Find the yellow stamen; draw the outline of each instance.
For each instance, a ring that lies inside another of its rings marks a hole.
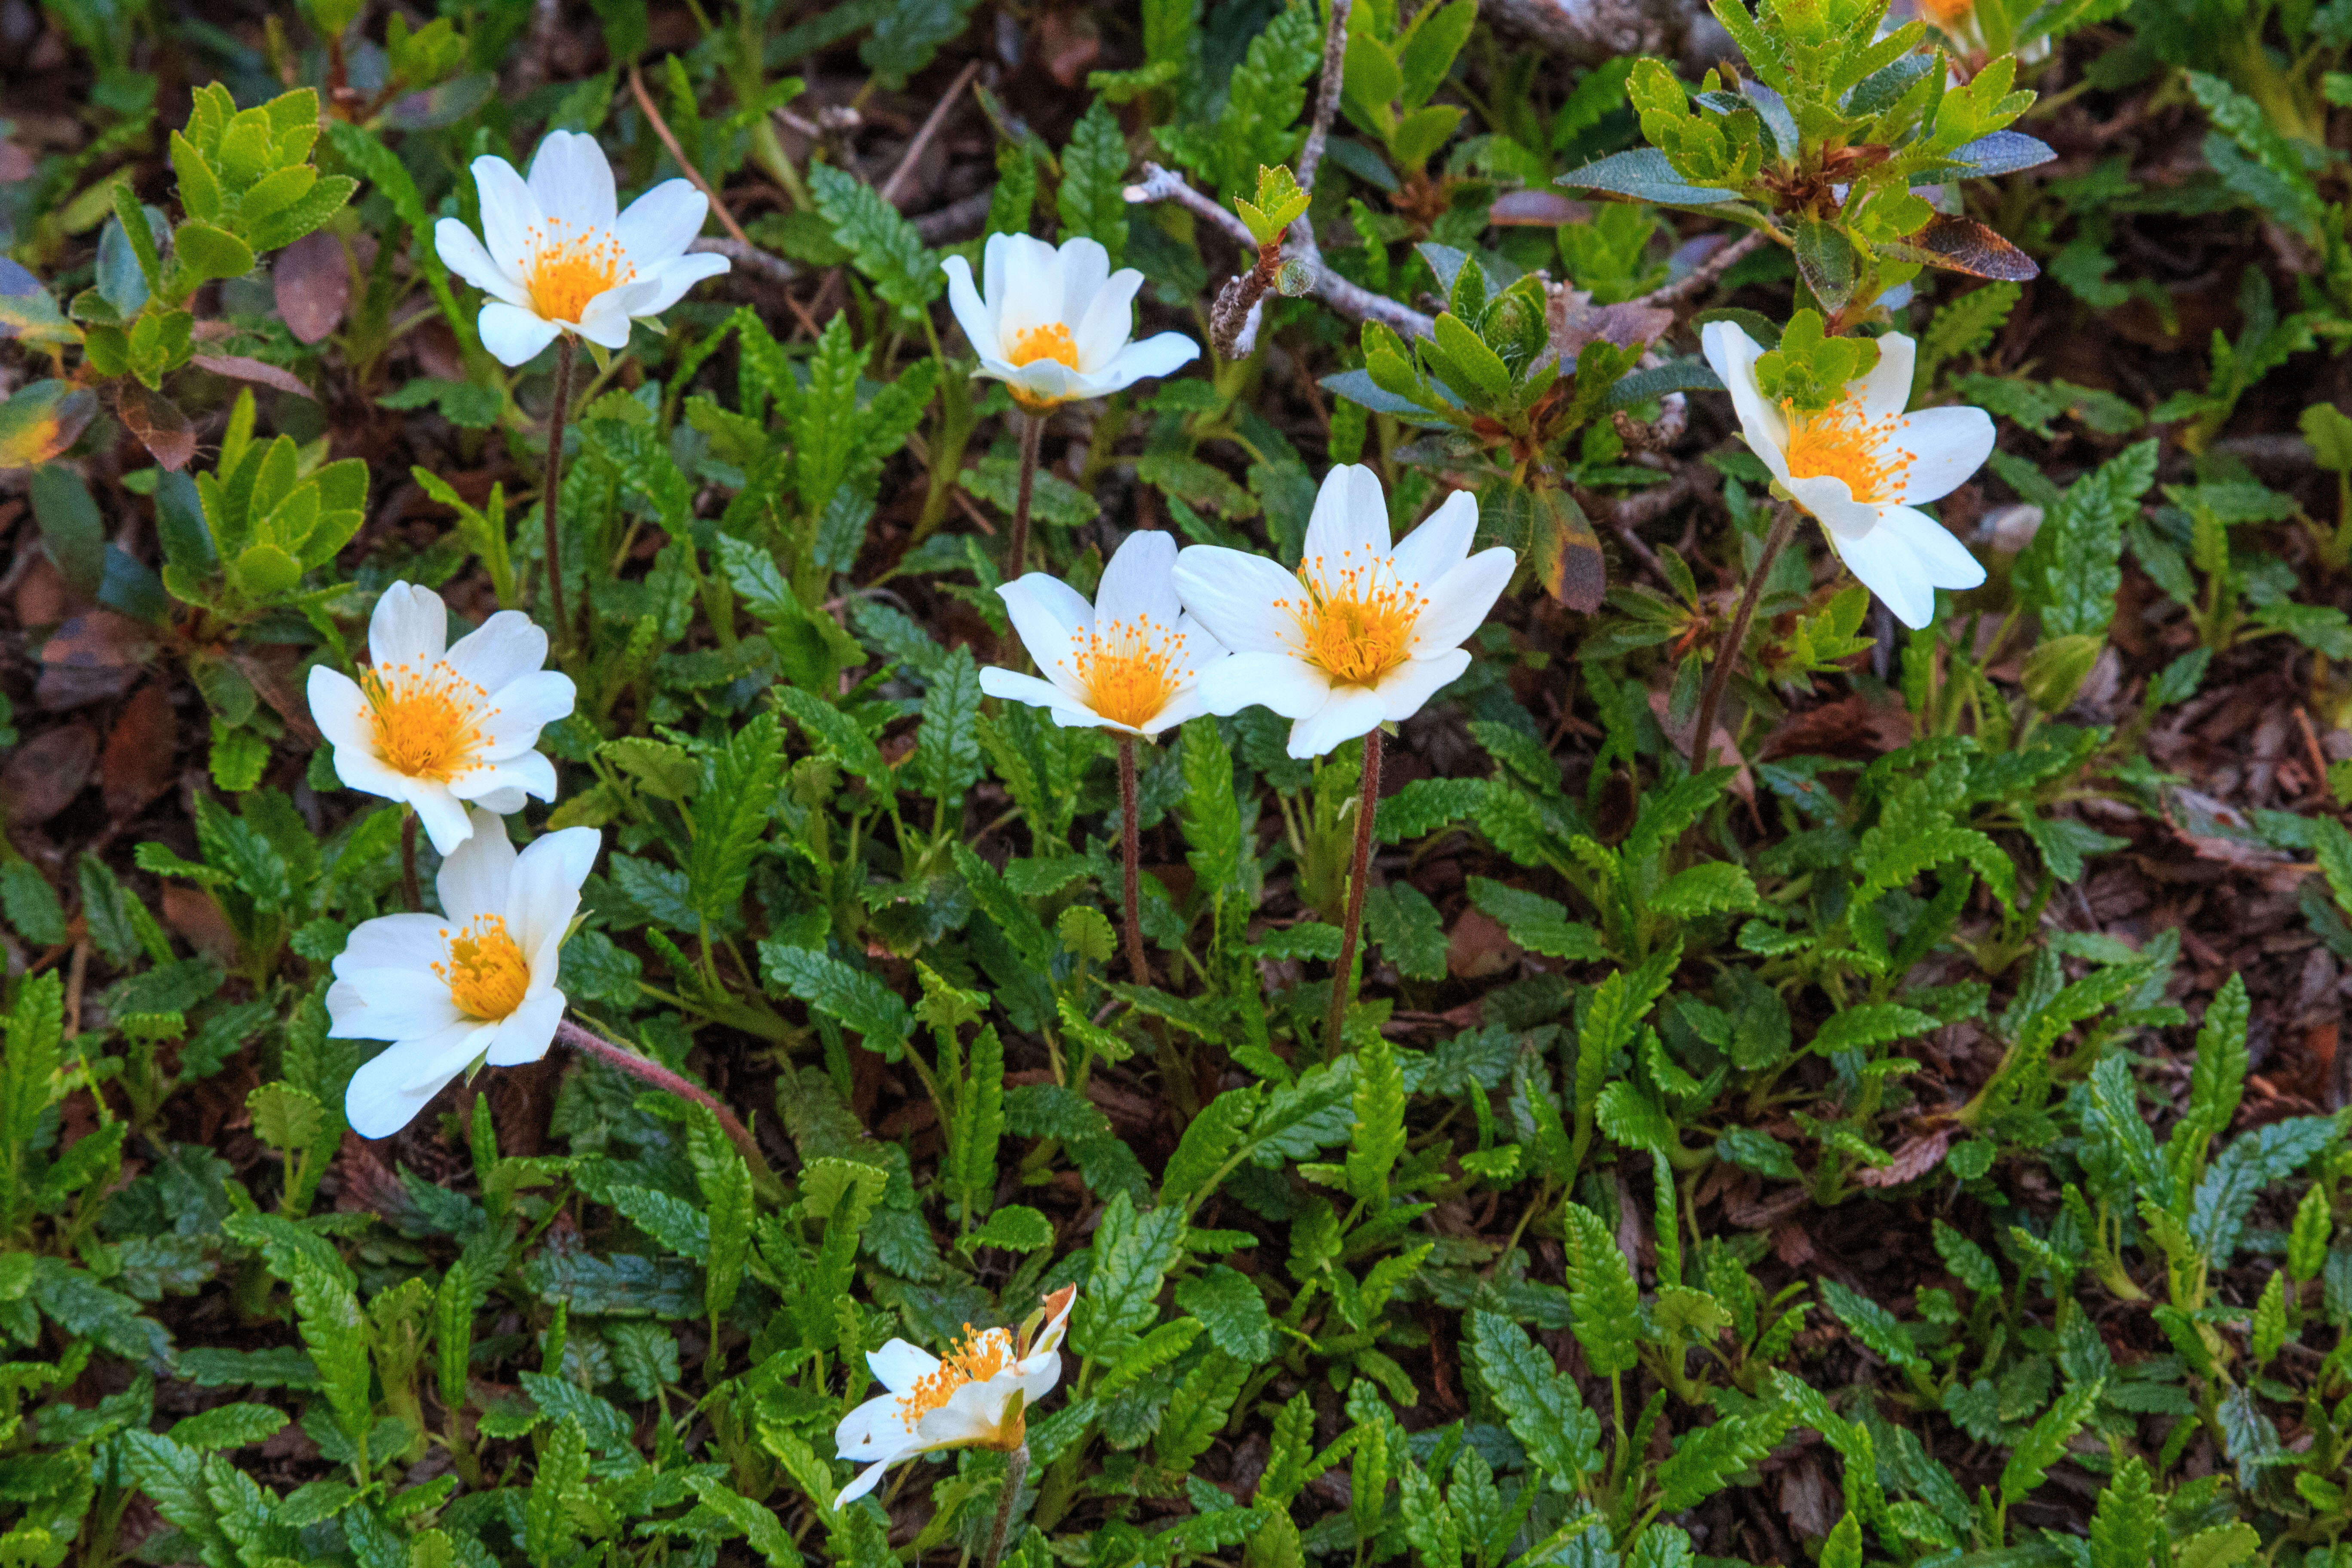
[[[1893,445],[1900,417],[1890,416],[1874,421],[1864,417],[1857,402],[1850,398],[1821,413],[1801,417],[1789,404],[1782,405],[1791,430],[1785,458],[1792,478],[1832,477],[1843,481],[1856,503],[1892,504],[1898,501],[1916,454]]]
[[[946,1355],[936,1371],[922,1379],[898,1401],[900,1419],[911,1432],[923,1415],[944,1405],[957,1390],[972,1382],[985,1382],[1009,1367],[1013,1361],[1012,1337],[1003,1328],[977,1332],[966,1322],[963,1340]]]
[[[1299,600],[1276,600],[1276,606],[1293,616],[1307,659],[1341,683],[1370,685],[1411,657],[1415,624],[1429,602],[1413,585],[1398,581],[1386,560],[1372,558],[1360,566],[1346,565],[1346,556],[1335,571],[1319,556],[1303,563],[1299,575],[1306,595]]]
[[[1954,24],[1969,17],[1972,14],[1974,0],[1919,0],[1919,7],[1927,18],[1941,26],[1948,28]]]
[[[530,978],[528,962],[500,916],[483,914],[454,937],[444,931],[448,954],[447,963],[434,964],[434,972],[448,984],[453,1001],[467,1017],[488,1022],[500,1021],[511,1015],[523,1002]]]
[[[634,270],[625,260],[616,237],[610,231],[570,233],[565,219],[548,218],[544,227],[533,226],[526,232],[528,254],[524,268],[533,309],[543,320],[576,323],[588,302],[608,289],[634,279]]]
[[[1017,369],[1040,360],[1051,360],[1073,370],[1078,369],[1078,354],[1071,331],[1065,323],[1055,321],[1027,329],[1016,334],[1007,361]]]
[[[425,666],[412,664],[372,668],[361,672],[359,683],[369,703],[362,715],[372,730],[378,752],[387,766],[409,777],[444,784],[470,770],[486,740],[479,724],[486,714],[480,705],[488,694],[479,685],[460,679],[445,662]]]
[[[1098,622],[1091,633],[1074,636],[1071,663],[1078,679],[1087,689],[1089,704],[1099,716],[1139,730],[1165,708],[1183,673],[1181,658],[1185,639],[1181,634],[1165,633],[1139,617],[1131,622]]]

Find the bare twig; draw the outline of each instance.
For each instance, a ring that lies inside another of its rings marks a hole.
[[[1733,667],[1743,650],[1745,638],[1775,559],[1793,536],[1800,513],[1794,504],[1783,501],[1779,507],[1759,560],[1744,589],[1732,625],[1728,629],[1703,689],[1691,743],[1691,770],[1695,774],[1712,765],[1714,731],[1720,703]]]
[[[629,75],[630,87],[639,108],[682,173],[706,195],[714,213],[735,241],[749,248],[755,248],[719,195],[709,184],[698,167],[684,153],[679,142],[655,105],[636,66],[631,65]]]
[[[895,206],[905,194],[904,187],[923,152],[937,135],[952,110],[979,72],[981,62],[976,59],[967,63],[908,144],[895,169],[878,190],[883,201]]]
[[[1730,268],[1762,247],[1769,237],[1765,230],[1755,229],[1720,247],[1682,278],[1628,302],[1636,306],[1669,307],[1687,302],[1711,288]]]
[[[1301,190],[1311,192],[1341,96],[1348,24],[1352,0],[1329,0],[1329,17],[1319,71],[1318,94],[1310,131],[1298,157],[1296,177]],[[1293,225],[1294,232],[1306,226],[1307,220],[1304,215]],[[1311,228],[1307,231],[1307,243],[1312,244]]]
[[[976,234],[987,216],[993,202],[993,185],[909,219],[914,228],[927,245],[936,246]]]
[[[766,280],[780,284],[789,283],[803,276],[801,269],[789,260],[761,249],[754,245],[730,238],[701,237],[691,242],[688,247],[688,252],[716,254],[728,258],[732,264]]]

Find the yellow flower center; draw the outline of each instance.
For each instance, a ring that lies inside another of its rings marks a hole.
[[[918,1382],[911,1391],[898,1398],[898,1412],[903,1424],[910,1432],[924,1415],[944,1405],[957,1390],[973,1382],[985,1382],[1009,1367],[1013,1360],[1012,1335],[1002,1328],[978,1332],[966,1322],[963,1340],[948,1352],[936,1371]]]
[[[453,1002],[468,1017],[488,1022],[504,1020],[523,1003],[530,978],[528,962],[500,916],[482,915],[453,937],[445,931],[448,956],[446,963],[434,964],[434,972],[448,984]]]
[[[533,310],[543,320],[576,323],[587,304],[605,290],[634,279],[634,269],[625,262],[616,237],[609,232],[572,234],[564,219],[548,218],[543,228],[535,226],[526,232],[530,254],[525,272]]]
[[[1893,415],[1874,421],[1864,418],[1856,401],[1849,399],[1811,416],[1799,416],[1789,404],[1782,405],[1791,430],[1785,458],[1792,478],[1832,477],[1843,481],[1856,503],[1891,504],[1898,500],[1916,454],[1894,446],[1892,438],[1900,423]]]
[[[1141,618],[1129,622],[1098,622],[1093,632],[1074,637],[1071,663],[1077,679],[1087,689],[1089,704],[1100,717],[1134,728],[1141,728],[1165,707],[1181,677],[1181,656],[1186,638],[1180,634],[1164,634]]]
[[[1370,561],[1361,567],[1342,566],[1332,572],[1319,556],[1303,564],[1299,576],[1305,594],[1301,599],[1275,601],[1294,618],[1306,657],[1339,682],[1370,685],[1410,658],[1415,624],[1429,601],[1412,585],[1398,581],[1384,561]]]
[[[1939,26],[1948,28],[1954,24],[1969,17],[1972,12],[1974,0],[1919,0],[1920,8],[1928,19]]]
[[[1027,329],[1016,334],[1007,361],[1015,367],[1023,367],[1040,360],[1051,360],[1075,371],[1078,366],[1078,354],[1071,331],[1065,323],[1055,321]]]
[[[378,753],[388,766],[408,777],[445,784],[471,768],[486,739],[480,729],[485,689],[459,678],[445,662],[425,667],[407,664],[362,670],[359,683],[370,705],[363,715],[372,730]]]

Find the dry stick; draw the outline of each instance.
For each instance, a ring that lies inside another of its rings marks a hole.
[[[682,173],[706,195],[712,210],[734,239],[747,247],[756,248],[738,224],[717,192],[711,187],[697,166],[687,157],[677,141],[655,105],[642,79],[640,69],[633,64],[629,72],[630,86],[639,108]]]
[[[560,332],[541,506],[550,608],[559,651],[569,648],[572,632],[564,597],[558,520],[560,506],[562,452],[576,344],[572,332]]]
[[[1691,770],[1695,774],[1711,765],[1714,749],[1712,742],[1716,718],[1732,668],[1739,655],[1773,562],[1793,535],[1799,512],[1793,503],[1780,503],[1760,557],[1744,590],[1733,623],[1725,638],[1703,691],[1691,745]]]
[[[1295,179],[1301,189],[1311,194],[1331,127],[1340,101],[1351,0],[1329,0],[1329,14],[1319,72],[1318,100],[1309,132],[1299,155]],[[1310,250],[1316,244],[1307,218],[1304,215],[1292,225],[1293,232]]]
[[[403,884],[407,909],[412,912],[422,912],[421,889],[417,868],[417,854],[416,844],[419,820],[412,807],[404,817],[401,833]]]
[[[1006,582],[1017,580],[1025,571],[1033,494],[1040,454],[1045,421],[1044,414],[1024,411],[1021,416],[1020,466],[1013,520],[1006,557]]]
[[[1342,1043],[1346,1012],[1352,994],[1354,967],[1370,873],[1373,819],[1377,807],[1384,743],[1383,732],[1377,727],[1365,735],[1358,821],[1352,857],[1342,946],[1333,975],[1333,990],[1324,1044],[1327,1057]]]
[[[1025,1439],[1007,1454],[1004,1477],[998,1508],[985,1552],[978,1568],[996,1568],[1001,1561],[1013,1510],[1031,1458]]]
[[[755,1175],[772,1183],[774,1178],[750,1131],[726,1106],[703,1089],[649,1058],[592,1032],[567,1016],[559,1023],[556,1038],[583,1054],[592,1056],[668,1094],[688,1100],[708,1110],[745,1156]]]
[[[1148,961],[1139,929],[1139,828],[1138,819],[1139,806],[1136,737],[1123,732],[1117,738],[1122,824],[1122,845],[1124,862],[1123,905],[1125,946],[1133,983],[1140,987],[1151,984]]]
[[[893,171],[876,190],[885,203],[895,206],[920,155],[943,125],[949,113],[978,74],[981,61],[968,62],[905,149]],[[839,309],[836,297],[842,286],[840,268],[828,270],[810,307],[810,314],[822,321]]]
[[[1683,278],[1629,301],[1630,306],[1669,307],[1694,299],[1712,285],[1733,266],[1760,247],[1770,237],[1767,231],[1758,228],[1718,247]]]

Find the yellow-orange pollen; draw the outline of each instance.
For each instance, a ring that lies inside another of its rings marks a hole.
[[[1948,28],[1954,24],[1968,18],[1972,14],[1974,0],[1919,0],[1919,7],[1927,19]]]
[[[1373,557],[1361,566],[1347,565],[1345,552],[1336,571],[1319,556],[1304,563],[1298,577],[1306,592],[1300,600],[1276,600],[1276,607],[1289,613],[1297,627],[1306,657],[1338,681],[1369,685],[1410,658],[1415,625],[1429,602],[1413,585],[1398,581],[1386,561]]]
[[[448,959],[432,967],[448,986],[455,1005],[467,1016],[488,1022],[506,1019],[520,1005],[529,989],[529,963],[500,916],[481,915],[454,936],[443,931]]]
[[[1022,367],[1041,360],[1051,360],[1073,370],[1078,369],[1078,355],[1071,330],[1066,324],[1056,321],[1026,329],[1015,334],[1008,360],[1014,367]]]
[[[1087,692],[1089,706],[1101,717],[1139,730],[1164,708],[1185,672],[1181,657],[1185,637],[1163,631],[1154,624],[1139,617],[1128,622],[1098,622],[1091,632],[1073,636],[1072,668]]]
[[[1890,505],[1899,500],[1916,454],[1895,446],[1894,438],[1900,426],[1899,417],[1891,416],[1874,421],[1864,417],[1858,404],[1851,399],[1811,416],[1799,416],[1789,404],[1782,406],[1791,430],[1786,458],[1791,478],[1833,477],[1844,482],[1855,502]]]
[[[1012,1336],[1003,1329],[977,1331],[966,1322],[963,1340],[948,1352],[936,1371],[920,1380],[898,1400],[899,1415],[910,1431],[923,1415],[944,1405],[956,1391],[972,1382],[984,1382],[1008,1368],[1013,1361]]]
[[[564,219],[550,218],[527,231],[526,279],[534,311],[544,320],[576,323],[586,305],[599,294],[634,279],[634,269],[625,261],[616,237],[610,231],[573,232]]]
[[[425,666],[407,663],[362,670],[359,682],[369,705],[362,716],[372,729],[379,754],[389,767],[409,777],[446,784],[476,765],[476,757],[486,741],[480,727],[485,689],[458,677],[445,662]]]

